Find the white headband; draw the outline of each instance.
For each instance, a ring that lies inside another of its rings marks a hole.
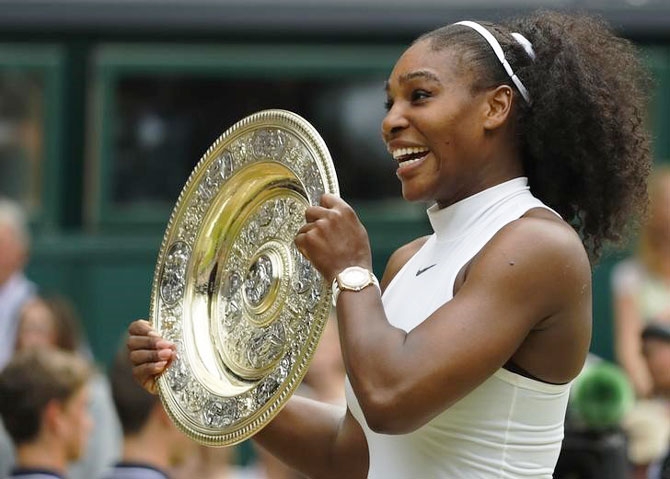
[[[533,61],[536,59],[536,55],[534,51],[533,47],[530,41],[524,37],[521,33],[516,32],[512,32],[511,35],[524,49],[528,55]]]
[[[484,26],[472,21],[459,21],[453,25],[461,25],[469,27],[476,31],[488,42],[507,73],[528,105],[531,103],[530,94],[516,74],[513,71],[505,56],[501,46],[497,40]],[[534,60],[536,56],[531,43],[525,37],[519,33],[511,33],[515,39],[524,49],[531,59]]]

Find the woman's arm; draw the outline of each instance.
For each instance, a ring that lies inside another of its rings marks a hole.
[[[254,437],[260,445],[292,467],[313,478],[352,478],[365,477],[368,469],[368,454],[367,445],[363,431],[355,419],[340,408],[297,396],[293,396],[275,418]],[[129,328],[128,348],[135,378],[149,392],[156,393],[156,380],[175,357],[175,349],[173,344],[161,338],[147,321],[139,320],[132,323]]]
[[[590,266],[580,241],[569,227],[557,221],[540,218],[524,218],[505,227],[492,239],[471,264],[465,281],[455,296],[409,333],[388,324],[378,292],[372,286],[359,292],[342,291],[337,306],[341,342],[348,375],[369,426],[378,432],[392,434],[409,432],[420,427],[487,379],[514,355],[531,331],[538,329],[557,329],[565,359],[548,380],[558,382],[571,380],[581,369],[590,339]],[[367,238],[349,206],[340,199],[325,195],[321,208],[310,208],[307,214],[308,224],[295,239],[298,246],[328,280],[348,265],[368,266],[372,261],[365,256]],[[542,358],[547,362],[556,362],[556,358]]]

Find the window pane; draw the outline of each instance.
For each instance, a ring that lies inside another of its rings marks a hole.
[[[280,108],[294,111],[309,120],[325,139],[335,163],[343,196],[356,199],[398,197],[400,189],[394,173],[395,167],[380,138],[380,124],[384,114],[383,77],[355,78],[284,79],[268,80],[253,78],[226,79],[188,76],[151,76],[129,75],[118,81],[115,93],[117,112],[112,145],[113,181],[111,188],[113,202],[125,206],[142,203],[174,203],[189,173],[205,151],[223,131],[242,118],[257,111],[270,108]]]
[[[40,206],[41,200],[40,189],[41,170],[43,162],[44,100],[44,81],[43,74],[13,69],[0,69],[0,196],[8,196],[20,202],[29,211],[34,211]]]

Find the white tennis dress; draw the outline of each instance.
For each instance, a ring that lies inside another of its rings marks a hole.
[[[570,385],[555,385],[533,380],[501,368],[473,391],[429,422],[412,433],[400,435],[377,434],[368,427],[348,378],[346,382],[347,403],[353,415],[363,428],[368,443],[370,465],[368,475],[369,479],[444,479],[551,478],[558,457],[563,436],[563,427]],[[409,332],[453,297],[453,286],[458,273],[500,229],[533,208],[549,208],[531,194],[525,177],[520,177],[495,186],[442,209],[433,206],[427,210],[434,232],[424,245],[402,268],[388,286],[382,298],[389,324]]]

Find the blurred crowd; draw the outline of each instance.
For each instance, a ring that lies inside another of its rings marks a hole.
[[[25,217],[17,204],[7,200],[0,201],[0,374],[0,478],[13,477],[28,479],[68,478],[75,479],[162,479],[296,479],[301,477],[265,452],[251,447],[209,448],[195,444],[176,428],[161,405],[159,398],[146,392],[134,381],[124,341],[120,339],[117,356],[106,372],[96,366],[75,310],[66,298],[43,295],[23,272],[28,261],[30,240]],[[310,368],[298,393],[339,405],[344,406],[344,372],[336,325],[329,320]]]
[[[626,373],[632,384],[637,398],[635,405],[625,419],[623,425],[629,440],[629,456],[635,467],[635,478],[670,478],[670,460],[667,456],[670,433],[670,411],[668,400],[670,396],[670,167],[659,167],[652,175],[649,186],[649,214],[641,229],[639,243],[634,256],[617,264],[611,276],[614,302],[615,347],[617,360]]]
[[[122,340],[113,364],[105,371],[95,365],[81,325],[72,306],[65,298],[46,296],[23,273],[28,260],[30,240],[26,221],[19,206],[7,200],[0,200],[0,439],[0,478],[48,479],[56,477],[78,479],[156,478],[189,479],[294,479],[301,477],[259,448],[208,448],[195,444],[176,429],[157,398],[136,385]],[[639,245],[632,256],[616,265],[612,274],[616,358],[635,391],[636,401],[619,426],[627,438],[631,478],[670,479],[670,227],[670,169],[658,168],[650,185],[650,206],[648,219],[642,224]],[[335,319],[330,319],[306,377],[298,393],[344,407],[344,371]]]

